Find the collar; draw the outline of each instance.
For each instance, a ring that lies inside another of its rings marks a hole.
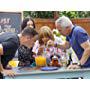
[[[72,34],[76,26],[77,25],[74,25],[71,32],[71,33],[67,36],[71,38],[72,36]]]

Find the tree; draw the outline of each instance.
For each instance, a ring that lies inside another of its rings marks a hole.
[[[24,15],[23,13],[25,19],[25,17],[39,18],[47,18],[45,19],[49,18],[52,19],[50,18],[54,18],[54,15],[55,11],[24,11]],[[90,18],[90,11],[57,11],[59,14],[59,16],[63,16],[64,15],[69,17],[70,18]]]
[[[52,11],[24,11],[24,19],[26,17],[39,18],[54,18],[54,12]]]
[[[89,18],[90,16],[90,11],[63,11],[58,13],[60,14],[58,15],[63,16],[64,15],[69,17],[70,18]]]

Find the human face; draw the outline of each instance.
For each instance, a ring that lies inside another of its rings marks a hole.
[[[24,45],[28,47],[29,48],[31,48],[34,44],[34,43],[36,40],[36,36],[32,37],[34,36],[29,37],[31,36],[22,36],[22,40],[20,41],[22,41],[22,45]]]
[[[70,27],[67,27],[63,29],[59,24],[56,24],[56,27],[60,33],[61,34],[64,36],[68,36],[70,33],[71,32]]]
[[[31,37],[29,41],[27,42],[29,42],[29,46],[33,47],[34,43],[36,42],[37,38],[36,36],[32,37]]]
[[[31,28],[34,28],[33,23],[30,19],[27,23],[27,26]]]
[[[45,37],[45,35],[42,39],[42,42],[43,40],[44,44],[48,44],[47,43],[49,39],[49,37]]]

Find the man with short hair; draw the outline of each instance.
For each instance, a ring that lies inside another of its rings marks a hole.
[[[73,25],[71,21],[68,17],[64,16],[63,16],[59,18],[58,18],[55,23],[56,27],[61,34],[65,36],[66,36],[66,41],[64,45],[59,45],[60,48],[67,49],[71,47],[72,47],[76,54],[79,60],[79,63],[76,65],[73,64],[69,65],[68,69],[69,68],[70,69],[74,69],[78,68],[83,67],[85,68],[90,67],[90,45],[89,36],[85,30],[81,27],[79,26]]]
[[[31,28],[25,28],[18,36],[16,33],[8,32],[4,33],[0,35],[0,59],[1,57],[0,64],[0,70],[1,74],[0,72],[0,78],[3,78],[3,74],[5,74],[13,77],[15,74],[12,70],[6,70],[6,67],[8,63],[14,56],[16,52],[16,51],[20,45],[24,45],[30,48],[34,45],[35,39],[36,41],[37,32]]]

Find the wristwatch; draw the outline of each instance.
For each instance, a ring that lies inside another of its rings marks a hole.
[[[80,62],[79,62],[76,64],[82,68],[82,66]]]

